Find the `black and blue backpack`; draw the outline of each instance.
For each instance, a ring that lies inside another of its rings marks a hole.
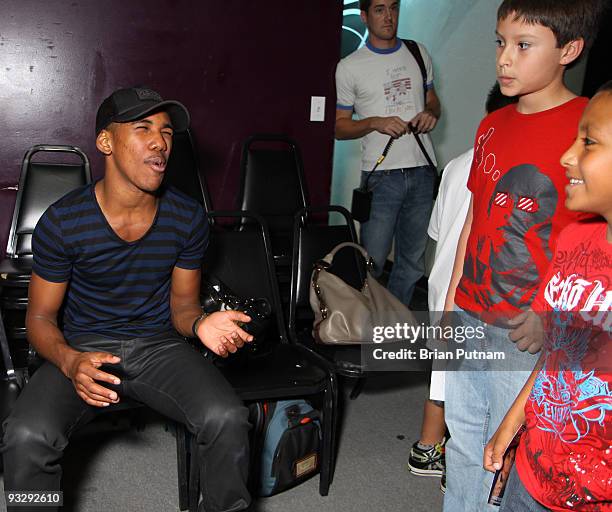
[[[264,402],[261,409],[263,414],[260,439],[261,445],[259,471],[259,496],[271,496],[301,483],[318,472],[320,463],[321,430],[320,417],[319,413],[305,399],[295,399],[272,402]]]

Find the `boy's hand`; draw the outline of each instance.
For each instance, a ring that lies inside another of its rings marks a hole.
[[[483,466],[485,470],[492,472],[502,469],[503,463],[503,458],[507,448],[520,428],[522,424],[507,417],[502,422],[494,435],[484,448],[483,461]]]
[[[509,335],[510,340],[516,344],[517,348],[521,351],[527,351],[532,354],[537,353],[542,347],[544,340],[544,335],[542,321],[539,315],[531,310],[529,310],[511,319],[508,323],[513,329]]]
[[[395,116],[390,117],[372,117],[372,128],[379,133],[388,135],[397,138],[407,133],[408,129],[408,124],[399,117]]]
[[[410,122],[414,129],[417,134],[423,133],[427,133],[434,129],[437,123],[438,119],[430,110],[426,109],[424,111],[417,114]]]
[[[247,323],[251,321],[250,317],[239,311],[229,311],[216,312],[211,314],[201,321],[197,329],[198,336],[202,343],[216,354],[222,357],[227,357],[230,353],[234,353],[246,343],[253,341],[253,336],[249,334],[240,327],[238,322]]]

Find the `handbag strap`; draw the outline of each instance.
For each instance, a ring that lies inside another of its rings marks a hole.
[[[417,134],[414,130],[413,124],[409,123],[409,128],[411,132],[414,136],[425,158],[429,165],[435,169],[436,167],[429,155],[422,142],[418,133]]]
[[[381,155],[372,170],[369,172],[365,182],[363,188],[367,193],[368,190],[368,185],[370,178],[379,165],[385,159],[388,152],[393,143],[396,139],[391,136]],[[435,169],[436,167],[428,153],[418,133],[415,132],[413,125],[410,123],[408,124],[410,132],[415,137],[416,141],[429,165]]]
[[[423,57],[420,51],[418,44],[413,40],[409,40],[401,39],[411,53],[418,65],[423,79],[423,89],[426,100],[427,92],[427,72]],[[410,130],[415,137],[416,141],[429,165],[435,168],[436,167],[425,148],[418,134],[414,130],[411,124],[409,124]]]
[[[391,136],[388,141],[386,145],[371,171],[370,170],[363,187],[366,192],[368,191],[368,183],[373,173],[378,167],[385,159],[391,147],[396,139]]]
[[[402,41],[408,49],[417,63],[421,72],[423,80],[423,89],[425,97],[427,93],[427,72],[423,57],[420,51],[418,44],[414,40],[410,40],[402,39]]]
[[[323,259],[328,265],[331,265],[335,256],[337,252],[346,247],[351,247],[357,250],[364,257],[365,261],[370,263],[371,259],[366,250],[362,246],[352,242],[344,242],[335,246]]]

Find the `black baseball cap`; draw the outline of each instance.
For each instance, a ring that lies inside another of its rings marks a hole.
[[[97,111],[96,120],[96,136],[112,122],[120,123],[134,121],[145,117],[154,112],[163,111],[167,112],[171,119],[174,131],[178,132],[185,131],[190,125],[190,116],[185,106],[176,100],[164,100],[156,91],[143,87],[133,87],[116,90],[104,100]]]

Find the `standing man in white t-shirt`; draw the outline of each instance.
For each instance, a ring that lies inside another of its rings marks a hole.
[[[399,0],[360,0],[361,18],[368,28],[369,36],[366,45],[340,61],[336,71],[337,98],[336,139],[351,139],[362,138],[362,186],[391,136],[396,139],[386,158],[369,179],[368,189],[373,191],[372,207],[369,220],[361,225],[361,242],[374,260],[376,276],[380,275],[395,236],[394,264],[387,288],[405,304],[409,305],[416,283],[424,273],[424,253],[427,239],[426,232],[432,205],[436,170],[429,165],[408,128],[409,123],[418,131],[429,154],[434,160],[433,148],[427,133],[434,128],[440,115],[440,103],[433,86],[432,60],[423,45],[417,44],[427,73],[425,82],[418,62],[407,47],[397,36]],[[352,119],[353,113],[357,114],[358,120]]]

